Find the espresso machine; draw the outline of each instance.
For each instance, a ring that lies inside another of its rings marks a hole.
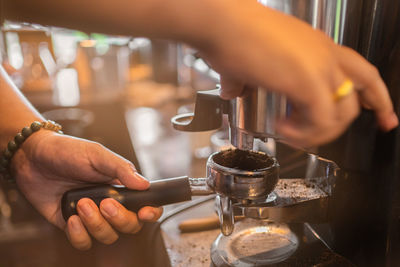
[[[343,135],[329,144],[318,147],[314,151],[320,156],[335,162],[340,169],[335,179],[329,204],[329,220],[322,224],[309,224],[329,248],[359,266],[398,266],[400,262],[400,224],[399,141],[398,129],[385,133],[380,132],[376,125],[373,112],[363,109],[361,114]],[[360,0],[334,0],[259,0],[263,4],[299,18],[309,23],[314,27],[320,29],[333,38],[335,42],[351,47],[360,53],[378,68],[389,90],[397,114],[399,114],[400,82],[400,1]],[[274,118],[290,115],[290,106],[283,97],[271,94],[266,98],[260,94],[269,94],[259,90],[251,96],[253,103],[259,104],[259,99],[265,99],[265,108],[257,109],[262,113],[250,112],[243,98],[234,99],[228,108],[235,115],[230,118],[230,140],[237,148],[250,149],[252,137],[263,137],[263,133],[268,133],[269,137],[280,138],[274,134]],[[259,114],[263,114],[265,121],[259,123]],[[211,116],[203,115],[210,122],[214,122]],[[237,108],[242,108],[243,113],[235,113]]]
[[[172,119],[175,129],[185,131],[204,131],[220,128],[224,113],[229,117],[229,140],[236,149],[216,152],[210,156],[207,165],[207,178],[180,177],[152,182],[148,191],[134,193],[124,188],[106,185],[70,191],[63,198],[63,212],[66,219],[75,212],[76,203],[83,196],[89,196],[98,204],[104,197],[113,197],[131,209],[136,210],[145,205],[162,205],[188,200],[194,195],[217,194],[216,207],[221,223],[221,235],[214,244],[215,251],[228,242],[223,236],[229,238],[235,230],[237,218],[241,217],[280,222],[307,222],[319,238],[333,251],[359,266],[397,266],[400,262],[398,251],[400,247],[399,220],[400,216],[399,157],[398,130],[383,134],[378,130],[372,112],[363,110],[361,115],[345,133],[332,143],[313,149],[313,153],[307,153],[307,172],[298,179],[279,179],[280,164],[274,156],[253,150],[254,138],[277,143],[281,138],[274,130],[276,120],[290,115],[291,108],[284,96],[269,92],[263,88],[248,90],[245,95],[229,101],[220,100],[218,89],[198,92],[194,114],[180,114]],[[396,71],[400,69],[400,1],[360,0],[259,0],[262,4],[297,17],[323,31],[338,43],[354,48],[378,67],[388,87],[397,112],[399,108],[400,77]],[[288,233],[289,244],[274,261],[261,261],[261,265],[273,264],[290,256],[296,248],[296,240]],[[231,260],[230,256],[222,255],[223,259]],[[257,232],[265,228],[250,228]],[[279,229],[281,234],[286,230]],[[246,162],[251,157],[251,163]]]
[[[399,206],[400,200],[399,185],[399,136],[397,128],[389,133],[381,133],[376,126],[373,112],[363,109],[361,115],[342,136],[329,144],[315,148],[316,154],[337,164],[340,169],[332,183],[329,205],[329,219],[323,223],[312,223],[309,218],[301,218],[308,223],[329,248],[359,266],[399,266],[400,260]],[[389,90],[397,114],[399,114],[400,80],[398,73],[400,66],[400,2],[396,1],[363,0],[341,1],[305,0],[259,0],[262,4],[297,17],[309,23],[314,27],[323,31],[338,43],[355,49],[378,68]],[[290,104],[281,96],[258,90],[249,96],[233,100],[230,105],[223,106],[224,111],[230,114],[230,141],[235,147],[251,150],[253,137],[264,139],[266,137],[279,138],[273,130],[276,118],[290,115]],[[209,113],[204,113],[203,118],[208,120],[210,124],[215,123]],[[251,109],[259,104],[261,100],[265,107],[258,106],[257,112]],[[305,216],[304,210],[299,213]],[[246,103],[249,98],[251,103]],[[262,113],[263,119],[259,120]]]

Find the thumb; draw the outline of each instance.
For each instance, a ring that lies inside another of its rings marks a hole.
[[[144,178],[143,176],[138,173],[135,167],[131,162],[101,145],[97,143],[88,143],[87,148],[87,152],[88,158],[93,168],[97,171],[106,176],[110,177],[110,181],[116,178],[124,185],[130,189],[143,190],[147,189],[149,186],[149,181]]]
[[[241,95],[244,88],[244,84],[243,83],[225,76],[221,76],[221,92],[220,94],[221,98],[228,100]]]

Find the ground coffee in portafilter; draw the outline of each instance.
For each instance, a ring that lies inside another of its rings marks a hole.
[[[274,163],[273,159],[266,154],[252,151],[236,149],[232,149],[223,151],[217,154],[213,158],[214,162],[222,166],[235,169],[249,171],[258,171],[267,168],[271,167]]]

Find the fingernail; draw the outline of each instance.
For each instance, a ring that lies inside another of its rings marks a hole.
[[[101,207],[104,212],[110,217],[113,217],[117,215],[118,213],[118,207],[117,207],[112,203],[108,201],[106,202],[104,202],[104,203]]]
[[[137,172],[135,172],[134,175],[140,180],[146,183],[150,183],[149,182],[147,179]]]
[[[89,203],[84,203],[84,204],[80,206],[79,205],[80,209],[86,217],[90,217],[93,213],[93,210]]]
[[[69,224],[70,222],[71,227],[71,231],[73,231],[75,233],[80,233],[82,229],[81,225],[77,218],[73,217],[75,218],[71,218]]]
[[[396,127],[399,123],[399,121],[397,115],[393,112],[390,117],[390,124],[392,127]]]
[[[229,100],[230,99],[230,95],[224,92],[225,91],[220,91],[220,97],[225,100]]]
[[[147,212],[149,213],[145,213],[142,217],[143,220],[151,220],[156,216],[151,212]]]
[[[393,112],[388,116],[386,117],[381,121],[380,126],[383,131],[390,131],[397,126],[398,126],[399,122],[397,115]]]

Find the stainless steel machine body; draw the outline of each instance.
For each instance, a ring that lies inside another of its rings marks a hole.
[[[229,102],[229,112],[230,140],[233,145],[241,149],[251,150],[253,147],[254,138],[258,138],[266,141],[268,137],[278,138],[275,131],[275,125],[277,120],[287,118],[290,113],[290,106],[287,101],[286,97],[266,90],[262,88],[251,89],[246,92],[244,96],[238,97]]]

